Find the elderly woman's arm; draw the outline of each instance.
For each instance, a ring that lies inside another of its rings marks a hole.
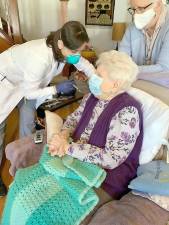
[[[49,147],[49,151],[53,157],[54,155],[63,156],[67,151],[67,147],[69,144],[69,137],[72,136],[73,133],[82,115],[84,108],[86,104],[87,98],[88,100],[89,95],[85,95],[82,100],[80,105],[74,112],[69,115],[63,125],[62,130],[59,134],[54,135],[50,141],[48,143]]]
[[[72,143],[69,148],[67,154],[84,161],[96,164],[98,164],[104,168],[108,168],[112,169],[123,163],[128,156],[131,152],[134,146],[138,136],[140,132],[139,127],[139,115],[137,109],[134,107],[126,107],[119,112],[115,117],[113,117],[110,125],[105,148],[104,149],[88,144],[84,144]]]
[[[79,106],[74,112],[69,115],[63,125],[62,129],[63,131],[68,130],[70,134],[71,135],[74,131],[81,117],[86,104],[87,98],[88,100],[89,95],[88,94],[84,96],[82,100],[80,105]]]

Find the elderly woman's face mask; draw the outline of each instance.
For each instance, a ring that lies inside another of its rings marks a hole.
[[[99,96],[103,93],[102,92],[101,86],[103,82],[103,78],[102,78],[95,74],[93,74],[90,78],[88,82],[89,86],[89,88],[92,94],[96,96]]]
[[[120,86],[121,83],[117,80],[114,80],[109,77],[109,74],[106,69],[103,65],[99,65],[97,68],[97,73],[100,75],[94,74],[90,77],[88,81],[90,92],[97,97],[102,98],[108,98],[115,94],[118,90]]]

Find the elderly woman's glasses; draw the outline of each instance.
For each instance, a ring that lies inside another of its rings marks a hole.
[[[138,13],[143,13],[147,8],[153,4],[154,3],[150,3],[150,4],[144,7],[132,8],[131,7],[127,9],[129,13],[129,14],[133,15],[137,12]]]

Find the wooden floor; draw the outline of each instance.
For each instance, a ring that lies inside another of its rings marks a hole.
[[[11,114],[8,119],[7,124],[6,135],[5,140],[5,144],[7,144],[17,139],[18,137],[18,112],[16,108]],[[4,157],[1,170],[1,175],[4,182],[8,188],[13,179],[10,175],[8,171],[9,171],[10,163],[9,161],[4,158],[6,157]],[[62,118],[66,118],[69,114],[77,108],[79,104],[77,103],[72,103],[72,104],[56,111],[56,113],[62,117]],[[0,217],[2,214],[3,210],[6,198],[7,197],[3,197],[1,198],[0,199]]]

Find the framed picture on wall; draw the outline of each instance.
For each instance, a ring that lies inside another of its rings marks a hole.
[[[85,24],[88,25],[96,25],[111,26],[113,22],[114,9],[115,1],[116,0],[86,0],[85,15]]]

